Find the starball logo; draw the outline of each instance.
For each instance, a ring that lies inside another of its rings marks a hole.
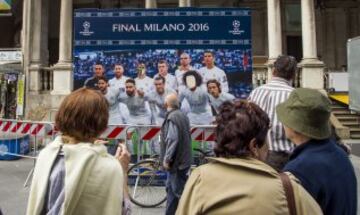
[[[234,35],[240,35],[245,32],[243,31],[245,30],[240,30],[240,28],[241,24],[239,20],[235,20],[232,22],[233,30],[231,30],[228,32]]]
[[[90,22],[86,21],[83,23],[83,31],[80,31],[80,34],[84,36],[89,36],[93,34],[95,32],[91,31],[90,30],[91,25]]]

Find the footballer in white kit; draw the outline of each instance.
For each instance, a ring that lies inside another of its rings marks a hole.
[[[110,88],[116,91],[125,91],[125,82],[129,77],[123,75],[124,71],[124,70],[123,66],[119,64],[115,64],[114,69],[114,74],[115,74],[114,78],[110,79],[108,82]]]
[[[177,80],[178,86],[178,91],[179,93],[187,88],[183,80],[183,75],[187,72],[191,70],[195,70],[190,64],[191,60],[190,56],[186,53],[182,53],[180,56],[180,65],[176,71],[175,72],[175,76]]]
[[[211,111],[211,107],[209,103],[209,99],[208,94],[201,86],[202,80],[200,75],[195,71],[190,71],[185,73],[183,78],[185,83],[186,83],[187,87],[184,91],[180,93],[179,97],[179,101],[182,102],[185,98],[188,102],[190,107],[190,112],[186,113],[189,119],[191,124],[198,125],[207,125],[211,124],[214,120],[214,118]]]
[[[158,77],[154,78],[154,80],[155,90],[149,93],[147,97],[148,97],[149,102],[152,115],[152,124],[154,124],[161,125],[163,122],[167,113],[167,110],[165,106],[165,97],[171,94],[176,93],[174,90],[165,87],[165,79],[161,76]]]
[[[175,76],[168,73],[168,63],[164,60],[160,60],[158,63],[158,73],[153,77],[155,78],[161,76],[165,79],[165,87],[171,89],[176,90],[176,92],[178,88],[178,84],[176,79]]]
[[[149,125],[151,122],[151,118],[149,106],[147,102],[147,97],[145,97],[143,91],[137,89],[135,83],[136,82],[132,79],[128,79],[125,84],[126,88],[125,87],[125,92],[120,93],[118,98],[120,102],[124,103],[127,107],[129,111],[129,118],[125,120],[130,124],[141,125]]]
[[[137,68],[137,78],[135,78],[136,88],[144,92],[149,92],[153,90],[154,89],[153,84],[153,79],[147,76],[146,75],[146,68],[144,63],[140,63]]]
[[[214,79],[207,82],[207,87],[209,95],[210,103],[213,109],[214,109],[215,115],[219,113],[220,106],[226,101],[232,101],[236,98],[233,95],[225,92],[222,92],[221,85],[217,80]]]
[[[205,51],[204,54],[204,60],[205,66],[199,69],[198,73],[199,72],[203,79],[203,88],[207,90],[206,87],[206,83],[210,80],[214,79],[220,82],[222,89],[223,92],[228,92],[229,90],[228,84],[227,77],[224,71],[216,66],[215,67],[214,61],[214,57],[213,53],[209,51]]]
[[[120,107],[120,102],[118,97],[120,92],[119,90],[115,90],[109,87],[108,86],[108,82],[106,78],[104,77],[100,77],[98,81],[98,87],[100,91],[104,96],[107,100],[109,104],[109,117],[108,124],[115,125],[124,124],[125,122],[125,118],[123,114],[124,109]]]

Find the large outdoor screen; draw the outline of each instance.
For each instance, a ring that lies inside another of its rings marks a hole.
[[[96,62],[101,62],[105,68],[105,75],[109,79],[114,76],[113,70],[115,64],[122,64],[125,70],[124,75],[135,78],[138,64],[143,62],[146,67],[146,72],[149,77],[153,77],[157,72],[157,63],[161,60],[166,60],[169,66],[169,73],[173,74],[179,66],[181,53],[186,53],[190,56],[192,69],[198,70],[204,66],[204,51],[211,51],[214,55],[215,65],[225,72],[229,87],[229,92],[239,98],[246,98],[250,92],[252,87],[251,11],[247,9],[235,8],[237,9],[223,8],[219,9],[209,8],[177,8],[175,9],[113,9],[109,10],[89,9],[76,10],[74,14],[74,49],[73,53],[74,59],[74,89],[82,87],[86,79],[94,75],[93,67]]]

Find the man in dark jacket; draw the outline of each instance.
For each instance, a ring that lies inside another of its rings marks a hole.
[[[164,167],[168,172],[168,177],[166,185],[167,197],[166,214],[169,215],[175,214],[179,200],[183,191],[191,164],[191,142],[190,125],[188,117],[179,110],[179,103],[176,94],[170,94],[165,99],[165,105],[167,108],[167,114],[161,128],[161,144],[160,142],[161,149],[160,158]]]
[[[104,66],[99,62],[97,62],[93,67],[94,71],[94,75],[91,77],[85,80],[84,85],[84,87],[92,89],[99,90],[98,85],[98,81],[100,77],[104,76],[105,70],[104,71]]]
[[[285,102],[278,105],[276,109],[279,120],[283,123],[286,135],[296,146],[291,156],[289,161],[283,170],[291,173],[298,178],[305,189],[310,193],[320,206],[324,214],[329,215],[355,215],[357,206],[357,185],[355,173],[352,165],[347,155],[344,150],[340,148],[331,137],[331,131],[329,119],[331,110],[328,98],[316,90],[301,88],[293,91]]]

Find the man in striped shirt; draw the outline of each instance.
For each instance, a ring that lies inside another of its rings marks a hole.
[[[288,161],[289,155],[292,151],[295,145],[286,138],[284,129],[282,123],[278,119],[275,109],[278,104],[284,102],[289,96],[294,89],[292,86],[292,82],[295,76],[297,65],[295,58],[291,56],[279,56],[274,63],[273,76],[270,82],[255,89],[251,93],[248,99],[261,107],[268,115],[271,121],[271,125],[269,139],[269,145],[268,164],[280,171]]]

